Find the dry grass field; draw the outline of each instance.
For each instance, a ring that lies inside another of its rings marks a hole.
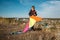
[[[31,30],[33,31],[29,31],[25,33],[21,34],[13,35],[9,35],[10,32],[14,32],[19,31],[24,29],[26,22],[27,24],[28,19],[27,18],[23,19],[25,18],[20,18],[22,19],[17,20],[14,18],[0,18],[0,40],[60,40],[60,19],[58,18],[59,19],[55,18],[56,19],[52,18],[44,18],[42,22],[38,22],[34,25],[35,31]],[[47,23],[48,24],[48,28],[45,28],[45,24]],[[41,29],[43,30],[40,30]]]

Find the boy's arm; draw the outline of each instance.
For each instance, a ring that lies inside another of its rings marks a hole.
[[[30,15],[31,11],[30,13],[29,11],[29,17]]]
[[[37,15],[37,13],[35,12],[36,17]]]

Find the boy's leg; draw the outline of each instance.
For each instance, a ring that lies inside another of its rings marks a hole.
[[[31,30],[35,31],[34,26],[33,27],[32,25]]]
[[[24,33],[22,31],[18,31],[17,32],[13,32],[9,33],[14,35],[15,34],[19,34]]]

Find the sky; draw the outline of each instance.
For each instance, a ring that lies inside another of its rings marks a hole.
[[[38,15],[37,16],[44,18],[60,18],[60,1],[58,0],[0,0],[0,17],[12,17],[23,18],[21,17],[28,18],[30,16],[28,15],[30,10],[31,10],[31,6],[33,6],[34,4],[35,8],[35,9]]]

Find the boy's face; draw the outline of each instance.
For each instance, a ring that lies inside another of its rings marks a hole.
[[[32,8],[32,12],[34,10],[33,6]]]

